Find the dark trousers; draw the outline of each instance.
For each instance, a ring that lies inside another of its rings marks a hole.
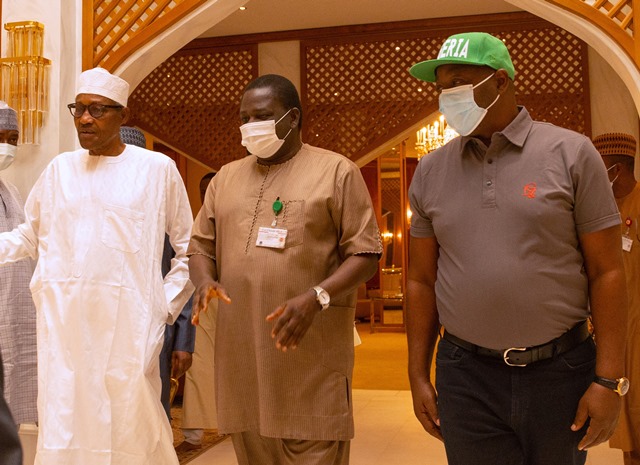
[[[436,385],[441,426],[449,465],[583,465],[586,460],[586,451],[579,451],[576,447],[584,435],[588,425],[576,432],[570,431],[579,400],[593,380],[595,367],[595,345],[590,338],[572,350],[548,360],[537,362],[524,367],[510,367],[500,360],[476,355],[445,340],[439,342],[436,364]]]
[[[166,325],[164,337],[164,341],[159,358],[161,383],[161,402],[169,420],[171,422],[170,406],[170,385],[172,365],[172,358],[175,330],[173,325]]]
[[[8,406],[6,403],[2,394],[3,390],[3,378],[2,361],[0,357],[0,465],[22,465],[22,451],[17,429]]]

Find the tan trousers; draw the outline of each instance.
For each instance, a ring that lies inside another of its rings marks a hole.
[[[214,367],[215,334],[217,318],[218,301],[214,299],[210,302],[207,312],[202,312],[199,316],[199,324],[196,328],[196,336],[192,364],[185,376],[185,384],[183,396],[183,414],[182,429],[217,429],[217,412],[215,402]]]
[[[232,440],[239,465],[349,465],[350,441],[320,441],[285,439],[264,437],[254,432],[231,433]]]

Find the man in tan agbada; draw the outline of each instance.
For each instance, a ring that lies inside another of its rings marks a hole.
[[[209,185],[204,204],[195,221],[188,253],[191,278],[195,286],[194,315],[205,308],[212,294],[220,297],[216,335],[215,371],[219,432],[231,434],[239,464],[348,464],[350,441],[354,433],[351,390],[353,362],[353,325],[357,286],[374,274],[381,251],[380,237],[368,191],[358,168],[344,156],[301,143],[300,134],[302,115],[298,94],[292,83],[278,75],[265,75],[247,86],[240,104],[242,143],[252,155],[222,167]]]

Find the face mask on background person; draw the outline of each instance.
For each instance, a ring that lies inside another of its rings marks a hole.
[[[490,108],[494,105],[501,95],[499,93],[495,100],[486,108],[479,107],[475,101],[473,90],[487,81],[496,73],[486,77],[483,81],[474,86],[470,84],[464,85],[442,90],[439,97],[439,111],[445,116],[447,124],[462,136],[466,136],[473,132],[482,121]]]
[[[241,126],[240,129],[242,136],[242,145],[246,147],[250,153],[260,158],[269,158],[275,154],[282,146],[286,138],[290,133],[292,129],[285,135],[283,139],[279,139],[276,133],[276,126],[293,108],[287,111],[278,121],[270,120],[247,123]]]
[[[610,184],[612,188],[616,180],[618,179],[619,175],[619,174],[613,179],[615,180],[610,181]],[[615,164],[613,165],[607,169],[607,173],[608,172],[615,166]]]
[[[5,143],[0,143],[0,170],[3,170],[9,167],[13,162],[17,151],[17,147],[11,144]]]

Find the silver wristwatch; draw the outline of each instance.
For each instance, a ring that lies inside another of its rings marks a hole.
[[[312,289],[316,292],[316,298],[317,302],[322,306],[321,310],[325,310],[329,307],[330,303],[330,297],[327,291],[322,288],[323,287],[318,286],[314,286]]]

